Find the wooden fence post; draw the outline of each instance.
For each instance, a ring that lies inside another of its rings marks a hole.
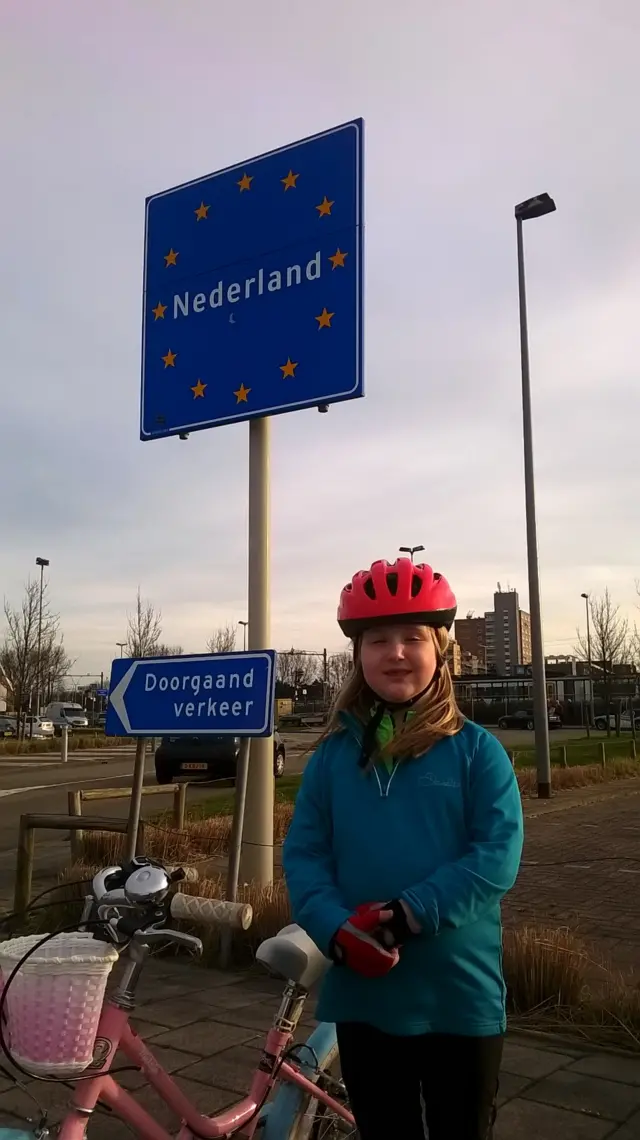
[[[82,817],[82,799],[81,790],[68,791],[68,811],[70,816]],[[83,839],[83,831],[79,830],[72,830],[70,833],[70,841],[72,860],[79,860],[81,853],[81,847]]]
[[[567,750],[566,745],[561,745],[561,765],[564,769],[568,767],[567,754]]]
[[[174,799],[174,825],[177,830],[184,831],[185,821],[186,800],[187,788],[187,783],[181,783],[175,786]]]
[[[33,829],[25,816],[21,816],[20,821],[17,849],[16,870],[14,890],[14,911],[19,914],[24,915],[30,902],[32,882],[34,855],[34,833]]]
[[[636,740],[634,737],[630,742],[630,753],[632,758],[636,760],[637,756]]]
[[[600,741],[600,757],[602,766],[605,767],[606,765],[606,745],[604,741]]]

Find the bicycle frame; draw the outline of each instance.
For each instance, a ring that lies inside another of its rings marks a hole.
[[[142,1140],[173,1140],[171,1134],[158,1124],[108,1072],[119,1048],[133,1064],[140,1068],[149,1083],[183,1123],[176,1140],[217,1140],[229,1136],[253,1137],[260,1120],[260,1109],[275,1084],[280,1081],[291,1083],[323,1104],[349,1124],[355,1123],[349,1111],[301,1073],[294,1065],[280,1059],[293,1040],[291,1031],[277,1028],[277,1021],[267,1034],[264,1052],[252,1079],[248,1096],[216,1116],[206,1117],[197,1111],[172,1078],[155,1059],[152,1052],[129,1024],[129,1011],[108,1002],[104,1006],[95,1042],[101,1046],[101,1055],[93,1062],[99,1069],[94,1080],[82,1080],[77,1083],[70,1109],[60,1126],[59,1140],[85,1140],[87,1126],[98,1101],[111,1108],[116,1116],[126,1122]]]

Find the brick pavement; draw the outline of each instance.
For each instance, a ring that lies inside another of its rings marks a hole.
[[[590,802],[576,802],[565,810],[544,809],[533,800],[526,805],[525,846],[521,871],[516,886],[505,901],[504,914],[506,925],[534,921],[570,927],[597,945],[620,968],[640,968],[640,789],[635,781],[622,787],[610,785],[597,795],[591,794]],[[560,795],[556,803],[563,805]]]
[[[148,966],[139,991],[140,1002],[135,1024],[161,1062],[201,1111],[214,1114],[235,1101],[247,1090],[250,1074],[256,1066],[265,1032],[275,1013],[281,986],[260,974],[234,975],[190,965],[157,962]],[[501,1082],[500,1107],[495,1140],[632,1140],[640,1138],[640,1058],[575,1047],[551,1038],[519,1036],[507,1039]],[[137,1071],[122,1074],[122,1083],[169,1131],[178,1132],[178,1123]],[[29,1097],[0,1077],[0,1125],[13,1126],[34,1112]],[[29,1082],[25,1088],[49,1108],[51,1124],[60,1120],[70,1093],[66,1086]],[[89,1126],[89,1140],[131,1140],[130,1130],[116,1120],[97,1113]],[[304,1040],[312,1025],[312,1000],[299,1034]]]

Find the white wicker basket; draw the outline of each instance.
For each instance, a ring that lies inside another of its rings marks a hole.
[[[34,952],[11,981],[5,1007],[10,1048],[15,1060],[35,1075],[75,1076],[90,1065],[108,976],[119,954],[114,947],[94,939],[90,933],[58,934]],[[12,971],[27,951],[40,942],[45,935],[30,935],[0,943],[0,968],[5,987]]]

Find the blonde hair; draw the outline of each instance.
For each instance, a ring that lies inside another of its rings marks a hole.
[[[429,627],[435,644],[437,657],[436,672],[427,693],[411,708],[414,714],[397,730],[392,739],[381,751],[384,757],[411,758],[421,755],[442,738],[455,735],[462,727],[464,718],[457,705],[451,676],[445,655],[449,642],[449,634],[445,628],[434,629]],[[338,694],[323,739],[344,729],[339,713],[348,712],[355,716],[364,727],[370,719],[372,706],[380,700],[365,681],[360,658],[360,638],[354,642],[354,663],[352,671]]]

